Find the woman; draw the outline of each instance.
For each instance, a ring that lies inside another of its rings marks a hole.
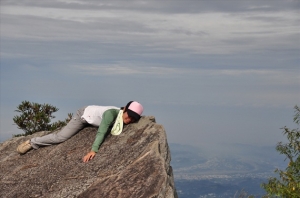
[[[60,131],[57,133],[53,133],[40,137],[36,137],[26,141],[19,145],[17,149],[17,153],[24,154],[33,148],[33,149],[37,149],[41,146],[46,146],[60,143],[65,141],[77,133],[87,125],[99,126],[95,140],[93,144],[90,152],[86,154],[83,158],[83,162],[87,162],[94,158],[94,157],[98,151],[100,146],[104,140],[104,138],[107,133],[109,128],[113,125],[111,132],[113,135],[117,135],[122,132],[123,124],[129,124],[135,122],[139,120],[143,111],[143,106],[139,103],[135,101],[131,101],[124,107],[120,108],[112,106],[89,106],[79,109],[68,124]]]

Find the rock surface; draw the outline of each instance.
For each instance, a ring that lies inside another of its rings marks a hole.
[[[32,150],[23,155],[19,155],[16,151],[16,147],[22,142],[36,136],[41,136],[50,132],[40,132],[30,136],[24,137],[16,137],[0,144],[0,197],[7,198],[47,197],[56,198],[61,197],[102,198],[125,198],[129,197],[136,198],[177,198],[177,194],[174,185],[173,173],[170,164],[170,153],[164,128],[160,125],[155,123],[155,118],[151,116],[145,117],[143,116],[138,123],[125,126],[122,133],[118,136],[108,135],[95,158],[87,163],[82,163],[82,157],[90,150],[98,128],[92,127],[87,127],[68,140],[60,144],[41,148],[37,150]]]

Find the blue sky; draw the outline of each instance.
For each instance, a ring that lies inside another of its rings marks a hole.
[[[147,1],[127,1],[55,0],[33,1],[2,0],[1,5],[1,93],[0,98],[1,122],[0,141],[11,138],[13,134],[23,133],[13,123],[12,119],[17,105],[26,100],[33,102],[52,104],[60,109],[56,114],[57,119],[64,119],[68,113],[89,104],[122,106],[131,100],[137,100],[145,106],[144,115],[154,115],[158,123],[165,127],[169,142],[203,146],[217,146],[223,143],[227,144],[274,145],[283,138],[280,128],[286,125],[293,128],[293,107],[300,102],[300,1]]]

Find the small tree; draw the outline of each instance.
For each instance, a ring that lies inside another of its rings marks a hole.
[[[52,131],[64,126],[71,120],[72,116],[72,114],[68,113],[68,118],[65,119],[65,121],[58,121],[51,124],[50,125],[51,119],[55,118],[55,116],[51,115],[59,109],[57,107],[47,104],[40,104],[32,102],[32,103],[28,101],[24,101],[19,105],[17,106],[17,110],[14,111],[21,113],[20,115],[16,116],[14,116],[13,120],[16,125],[26,133],[24,134],[14,135],[17,136],[25,135],[30,135],[36,132],[41,131]]]
[[[288,160],[288,167],[284,170],[280,170],[276,169],[275,172],[279,174],[279,178],[273,178],[273,177],[269,179],[268,183],[264,183],[261,185],[263,189],[264,188],[268,195],[264,197],[273,196],[288,198],[300,198],[300,159],[299,155],[300,151],[300,132],[298,128],[291,130],[285,126],[281,129],[283,129],[283,134],[287,136],[288,143],[279,142],[275,149],[281,154],[283,154],[286,156],[286,160]],[[296,104],[295,111],[294,121],[298,126],[300,123],[300,109]]]

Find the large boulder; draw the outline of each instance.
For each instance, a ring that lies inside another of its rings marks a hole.
[[[177,194],[174,185],[173,173],[170,164],[170,153],[165,132],[163,126],[155,123],[155,118],[151,116],[147,117],[143,116],[138,123],[131,124],[124,127],[123,132],[118,136],[108,135],[103,143],[94,159],[86,163],[82,163],[82,157],[90,150],[98,128],[92,127],[87,127],[68,140],[60,144],[41,148],[37,150],[32,150],[23,155],[19,155],[16,151],[18,144],[33,137],[45,135],[50,132],[39,132],[30,136],[22,137],[15,137],[0,144],[0,197],[10,198],[45,197],[53,198],[64,197],[78,197],[87,198],[91,197],[100,198],[124,198],[128,197],[137,198],[152,198],[156,197],[167,198],[176,198]]]

